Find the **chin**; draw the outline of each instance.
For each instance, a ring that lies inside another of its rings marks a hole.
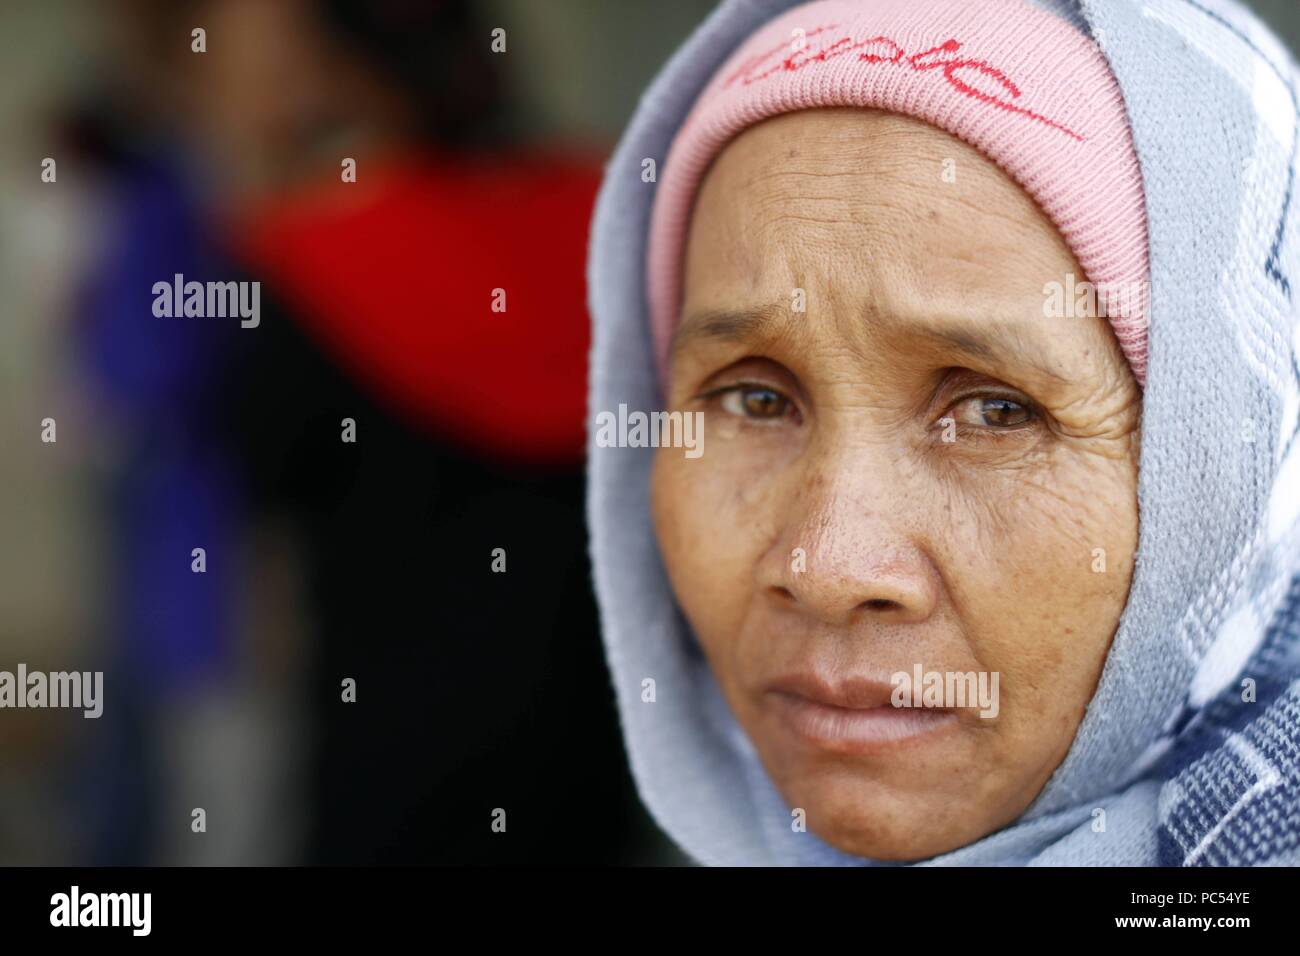
[[[845,853],[871,859],[902,862],[923,860],[960,848],[991,832],[972,825],[969,795],[908,791],[885,794],[879,782],[864,778],[860,773],[828,771],[824,767],[816,776],[801,775],[802,783],[779,788],[788,805],[805,809],[808,830],[829,845]]]

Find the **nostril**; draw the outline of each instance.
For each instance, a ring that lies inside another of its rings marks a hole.
[[[874,611],[887,611],[896,609],[901,606],[897,602],[887,599],[870,599],[863,602],[863,606]]]
[[[792,591],[783,586],[775,585],[769,589],[772,594],[780,600],[795,603],[796,599]]]

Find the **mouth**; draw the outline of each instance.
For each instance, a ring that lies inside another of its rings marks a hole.
[[[893,706],[893,685],[871,679],[850,679],[832,683],[813,675],[802,674],[780,679],[768,688],[767,695],[784,727],[803,744],[833,753],[847,755],[865,755],[893,752],[935,739],[957,726],[957,713],[951,708]]]

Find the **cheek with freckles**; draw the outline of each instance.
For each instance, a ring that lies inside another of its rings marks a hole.
[[[689,462],[673,449],[657,449],[652,476],[651,502],[660,548],[678,600],[703,643],[714,646],[739,631],[738,625],[753,585],[753,566],[774,530],[771,519],[781,495],[780,476],[769,468],[756,469],[742,458],[709,453]],[[705,426],[711,444],[722,437],[714,426],[715,416],[709,416]]]
[[[975,476],[949,475],[934,488],[950,533],[940,536],[937,562],[972,649],[984,669],[1000,672],[1001,709],[995,760],[999,765],[1052,766],[1063,756],[1092,695],[1128,593],[1137,538],[1136,514],[1132,506],[1137,478],[1127,435],[1105,448],[1058,444],[1043,455]]]

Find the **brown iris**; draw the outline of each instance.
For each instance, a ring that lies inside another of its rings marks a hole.
[[[741,391],[741,400],[745,413],[751,417],[762,418],[778,417],[785,412],[787,400],[776,391],[765,388],[751,388]]]
[[[986,425],[997,427],[1010,427],[1023,424],[1030,419],[1030,409],[1019,402],[1003,398],[986,398],[980,400],[980,415]]]

